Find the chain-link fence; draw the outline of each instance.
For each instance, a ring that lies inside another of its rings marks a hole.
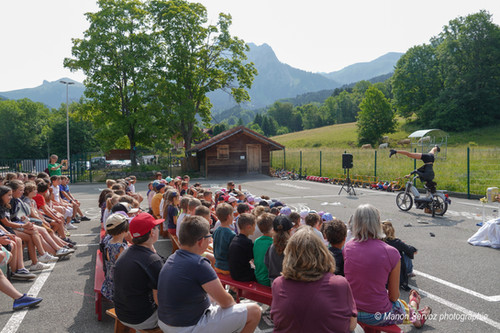
[[[353,154],[354,167],[350,170],[351,178],[362,178],[383,181],[393,181],[409,173],[422,165],[421,161],[414,160],[402,155],[396,155],[389,159],[389,150],[357,149],[349,148],[348,150],[340,149],[289,149],[282,151],[273,151],[271,157],[271,167],[277,169],[294,170],[297,174],[334,178],[340,177],[346,173],[342,166],[342,153]],[[500,187],[500,149],[496,148],[483,149],[479,148],[461,148],[447,147],[447,159],[441,159],[438,154],[434,164],[435,180],[438,184],[438,188],[450,191],[466,193],[470,195],[484,195],[488,187]],[[421,186],[418,182],[416,186]]]

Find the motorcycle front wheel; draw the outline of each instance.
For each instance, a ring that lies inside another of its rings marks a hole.
[[[413,204],[413,199],[411,195],[410,195],[405,191],[406,192],[401,192],[397,195],[396,199],[396,203],[399,209],[401,209],[403,211],[407,211],[411,209]]]

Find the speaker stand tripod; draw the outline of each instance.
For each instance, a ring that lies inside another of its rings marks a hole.
[[[356,196],[356,194],[350,178],[349,173],[349,168],[347,168],[347,176],[338,194],[341,195],[339,194],[343,191],[341,190],[345,190],[348,195],[352,195]]]

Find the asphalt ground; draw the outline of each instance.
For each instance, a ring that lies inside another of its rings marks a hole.
[[[433,314],[424,327],[417,331],[456,332],[500,332],[500,251],[492,248],[470,246],[466,240],[480,228],[475,224],[482,221],[483,209],[478,200],[453,199],[446,216],[433,218],[421,210],[413,208],[408,212],[399,211],[395,203],[395,193],[356,188],[356,196],[348,196],[344,190],[339,194],[340,186],[304,181],[281,180],[264,176],[258,176],[253,178],[233,179],[238,185],[255,195],[266,195],[279,199],[296,210],[307,209],[329,212],[346,222],[359,204],[371,203],[379,209],[383,219],[391,219],[396,231],[396,236],[417,248],[418,252],[413,262],[416,277],[410,279],[410,286],[419,289],[422,295],[422,305],[432,306]],[[44,299],[37,308],[12,312],[12,299],[0,293],[0,333],[15,332],[113,332],[113,320],[104,313],[102,321],[98,321],[94,309],[94,295],[93,291],[95,258],[99,237],[99,210],[97,206],[97,197],[104,184],[78,184],[71,186],[72,193],[81,201],[84,212],[93,220],[80,223],[77,230],[71,231],[71,238],[78,242],[78,250],[69,259],[55,263],[53,269],[41,272],[34,282],[13,281],[14,286],[22,293],[36,294]],[[161,240],[155,245],[160,254],[167,256],[171,253],[170,240]],[[219,188],[225,186],[227,180],[200,180],[204,187]],[[268,315],[264,315],[257,331],[272,332],[272,324]],[[486,220],[494,215],[498,205],[488,204],[485,208]],[[145,196],[146,182],[136,184],[136,189]],[[410,325],[402,325],[404,332],[417,332]],[[407,299],[409,294],[401,290],[401,299]],[[112,307],[111,303],[103,302],[104,309]],[[147,208],[145,201],[142,208]]]

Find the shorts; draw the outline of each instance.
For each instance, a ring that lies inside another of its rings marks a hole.
[[[411,324],[410,318],[414,317],[414,311],[407,305],[405,301],[398,299],[397,301],[392,303],[392,308],[388,311],[384,313],[378,312],[374,314],[361,311],[358,310],[358,315],[357,320],[363,323],[374,326],[386,326],[396,324],[396,325],[403,324]]]
[[[226,275],[230,275],[230,271],[228,270],[223,270],[216,267],[214,267],[215,272],[218,273]]]
[[[147,319],[143,322],[138,324],[131,324],[121,321],[124,325],[134,329],[137,330],[142,330],[153,329],[157,327],[158,327],[158,312],[156,309],[155,312]]]
[[[247,306],[244,304],[236,304],[231,307],[223,309],[218,305],[211,305],[205,312],[199,320],[197,324],[192,326],[182,327],[171,326],[166,324],[159,320],[158,324],[164,333],[208,333],[231,332],[240,332],[245,326],[247,319]]]

